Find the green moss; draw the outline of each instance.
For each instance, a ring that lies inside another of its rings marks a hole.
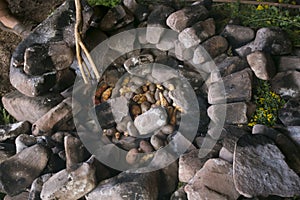
[[[121,0],[88,0],[88,3],[92,6],[101,5],[109,7],[114,7],[119,4],[120,4]]]

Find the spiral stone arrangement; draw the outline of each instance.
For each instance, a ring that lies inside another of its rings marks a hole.
[[[263,28],[256,30],[233,23],[218,32],[214,16],[210,13],[211,1],[200,1],[183,6],[171,0],[159,5],[138,3],[134,0],[123,0],[121,4],[109,9],[101,6],[93,8],[83,1],[83,36],[101,75],[101,79],[85,85],[82,81],[74,54],[75,5],[73,0],[67,0],[19,44],[12,57],[10,72],[11,83],[17,89],[2,98],[3,106],[19,122],[0,126],[0,192],[7,194],[5,199],[59,199],[68,200],[85,199],[89,200],[108,199],[213,199],[290,199],[300,195],[300,80],[300,50],[292,48],[292,44],[280,28]],[[247,126],[255,109],[253,90],[258,79],[270,81],[272,90],[286,100],[284,107],[279,110],[279,120],[275,128],[258,124],[251,128]]]

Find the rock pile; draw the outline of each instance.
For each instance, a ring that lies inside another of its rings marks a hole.
[[[76,100],[71,97],[77,63],[74,59],[74,40],[75,6],[73,0],[68,0],[35,29],[17,48],[12,58],[10,78],[12,84],[17,90],[3,97],[3,106],[20,122],[0,127],[0,191],[8,195],[4,199],[62,199],[66,200],[85,199],[89,200],[108,199],[239,199],[253,198],[257,199],[293,197],[300,194],[300,116],[299,112],[300,84],[300,54],[293,50],[291,43],[282,30],[275,28],[262,28],[256,31],[236,24],[228,24],[220,34],[216,32],[215,21],[209,12],[210,4],[205,0],[183,7],[167,1],[162,5],[140,5],[134,0],[125,0],[119,5],[111,9],[96,7],[94,12],[83,0],[84,31],[89,49],[96,47],[95,41],[100,42],[121,32],[135,28],[145,28],[125,32],[120,40],[108,40],[105,56],[96,58],[102,66],[109,62],[109,67],[103,71],[103,75],[92,98],[99,123],[103,129],[101,137],[107,146],[104,153],[113,158],[110,149],[117,147],[126,151],[126,163],[133,166],[140,162],[156,164],[168,159],[169,153],[155,157],[154,153],[173,143],[174,152],[180,152],[178,143],[187,142],[189,147],[171,164],[159,170],[144,173],[134,170],[119,172],[100,162],[85,148],[79,134],[76,130],[73,119],[79,111],[71,109]],[[257,124],[252,130],[246,126],[255,107],[253,103],[253,87],[256,79],[269,80],[274,91],[287,101],[279,113],[280,124],[273,128]],[[193,128],[194,124],[184,121],[184,115],[198,113],[193,109],[195,105],[199,110],[195,133],[191,141],[184,133]],[[139,158],[140,152],[151,156]],[[229,47],[235,56],[228,54]],[[179,181],[183,187],[177,187]],[[191,102],[197,102],[192,107]]]

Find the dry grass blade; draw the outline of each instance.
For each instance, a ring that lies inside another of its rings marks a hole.
[[[81,10],[82,10],[81,4],[81,0],[75,0],[76,12],[76,21],[74,33],[75,33],[76,54],[76,55],[80,71],[82,75],[83,79],[86,84],[90,81],[89,80],[88,78],[89,77],[91,80],[91,73],[88,68],[86,63],[84,63],[84,60],[81,55],[82,51],[80,50],[83,50],[83,53],[86,55],[87,59],[91,66],[97,80],[97,82],[100,78],[100,75],[94,62],[90,54],[84,44],[81,37],[82,16],[82,14]],[[87,76],[86,73],[88,74],[88,77]]]

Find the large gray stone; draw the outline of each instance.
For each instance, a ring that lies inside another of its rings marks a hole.
[[[254,30],[248,27],[237,25],[232,24],[228,24],[224,29],[222,34],[229,42],[233,47],[234,48],[239,47],[246,44],[255,38],[255,34]]]
[[[221,148],[220,144],[216,144],[213,149],[209,149],[208,151],[210,151],[204,158],[200,157],[200,150],[198,149],[193,150],[187,153],[180,156],[179,161],[179,173],[178,171],[179,181],[182,182],[186,183],[188,182],[194,177],[198,170],[200,170],[203,166],[207,160],[218,157],[219,152]]]
[[[256,196],[266,196],[275,195],[283,197],[292,197],[300,194],[300,177],[292,170],[289,167],[285,161],[285,157],[271,139],[259,134],[255,135],[244,135],[237,141],[234,156],[234,181],[236,188],[239,192],[241,194],[249,198]]]
[[[288,132],[286,133],[288,137],[292,139],[294,143],[295,142],[300,148],[300,126],[289,126],[286,128]]]
[[[221,61],[218,61],[214,60],[216,64],[219,74],[220,72],[221,77],[227,76],[234,73],[242,70],[248,67],[248,64],[246,60],[241,58],[237,56],[229,57],[226,56],[223,60],[222,58]],[[216,59],[220,58],[219,57],[215,58]],[[220,56],[222,56],[221,54]]]
[[[134,124],[138,130],[141,135],[146,135],[155,131],[167,124],[167,120],[168,116],[166,110],[162,107],[155,107],[157,108],[153,108],[144,113],[140,115],[134,120]]]
[[[248,111],[248,107],[246,103],[242,102],[238,103],[233,103],[223,104],[213,105],[209,107],[207,111],[210,118],[210,119],[216,123],[220,123],[222,120],[223,115],[222,114],[224,110],[226,110],[226,114],[225,121],[226,124],[231,124],[235,125],[244,124],[248,124],[248,119],[247,115]]]
[[[243,46],[235,50],[241,57],[245,57],[246,56],[252,52],[257,51],[263,51],[269,53],[273,55],[283,55],[291,53],[292,49],[292,44],[290,40],[287,36],[285,32],[281,29],[277,27],[273,27],[269,28],[262,28],[257,31],[256,36],[254,41]]]
[[[221,159],[211,159],[206,162],[201,170],[199,170],[196,174],[191,180],[185,187],[185,192],[187,193],[188,199],[203,200],[208,199],[221,200],[225,199],[232,200],[238,199],[240,195],[235,188],[233,180],[233,175],[232,164],[228,163],[228,162]]]
[[[279,110],[279,118],[283,123],[284,125],[289,126],[299,126],[300,124],[300,97],[296,97],[298,98],[293,98],[288,101],[284,106],[283,108]]]
[[[257,51],[255,51],[247,56],[247,60],[251,68],[255,74],[257,78],[264,80],[270,80],[276,73],[276,69],[273,61],[270,55],[263,52]]]
[[[278,70],[281,72],[292,70],[298,70],[299,72],[300,68],[300,56],[281,56],[279,60],[279,63]]]
[[[187,7],[186,7],[173,13],[167,18],[167,22],[166,22],[169,27],[175,31],[180,32],[186,28],[193,25],[194,24],[199,21],[205,20],[208,16],[208,12],[206,8],[202,5],[201,4],[197,4]]]
[[[72,106],[71,98],[69,97],[56,106],[50,110],[43,116],[33,124],[32,129],[32,133],[37,136],[40,135],[51,135],[53,132],[58,131],[66,131],[74,129],[74,127],[72,126],[66,126],[66,125],[72,118],[73,117]]]
[[[225,98],[228,103],[236,102],[245,101],[249,102],[251,100],[252,96],[252,73],[250,69],[245,69],[241,71],[234,73],[223,78],[223,80],[218,82],[213,83],[209,86],[208,91],[208,101],[210,104],[214,104],[225,103]]]
[[[63,99],[62,95],[56,94],[50,94],[43,96],[32,98],[33,97],[28,97],[24,95],[17,91],[13,91],[13,92],[6,94],[2,99],[2,100],[4,107],[16,120],[21,121],[29,121],[30,123],[34,123],[44,115],[52,108],[62,101]]]
[[[135,1],[137,0],[123,0],[123,2],[124,6],[130,10],[139,21],[143,21],[147,18],[149,14],[149,10],[147,5],[140,4]]]
[[[213,18],[210,18],[204,21],[201,21],[195,24],[191,27],[189,27],[183,30],[178,36],[179,41],[184,44],[185,47],[188,48],[195,46],[207,39],[215,34],[215,23]]]
[[[66,170],[62,170],[55,174],[44,183],[41,193],[41,199],[46,200],[59,199],[70,200],[79,199],[95,188],[96,184],[95,170],[94,166],[93,166],[88,163],[84,163],[76,169],[69,172]]]
[[[11,196],[18,194],[31,185],[35,178],[39,176],[46,166],[48,162],[48,152],[46,148],[40,145],[35,145],[24,150],[12,157],[6,160],[0,164],[0,185],[3,187],[0,189]]]
[[[109,101],[108,101],[110,104],[114,118],[116,122],[116,123],[120,123],[125,116],[129,115],[129,109],[128,105],[129,103],[127,99],[123,96],[120,97],[114,98],[113,99],[109,99]]]
[[[220,36],[214,36],[206,41],[202,44],[205,49],[209,54],[212,58],[214,58],[223,53],[228,49],[228,43],[226,39],[224,37]]]
[[[21,134],[26,134],[30,133],[31,127],[30,123],[26,121],[22,121],[24,122],[13,123],[15,124],[0,125],[0,140],[1,142],[6,140],[9,139],[13,139],[20,135]]]
[[[86,195],[86,200],[101,200],[112,199],[116,200],[133,199],[139,199],[156,200],[158,196],[158,176],[157,172],[145,173],[138,173],[136,174],[128,172],[123,172],[117,176],[103,181],[92,191]]]
[[[252,132],[254,134],[262,134],[270,138],[275,142],[278,147],[282,152],[286,158],[287,159],[285,159],[288,165],[298,174],[300,173],[300,159],[298,155],[300,154],[300,150],[298,146],[288,137],[280,132],[267,126],[258,124],[253,127]]]
[[[299,76],[300,78],[300,72],[298,71],[287,71],[285,72],[281,72],[276,74],[276,75],[271,81],[272,90],[276,93],[283,97],[295,97],[300,96],[300,81]]]

